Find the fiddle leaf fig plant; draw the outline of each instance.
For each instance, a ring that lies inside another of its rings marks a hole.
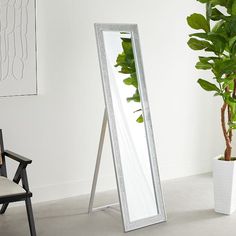
[[[131,86],[135,88],[135,90],[132,96],[127,98],[127,102],[134,102],[139,103],[141,102],[140,95],[138,87],[138,83],[136,71],[134,55],[133,50],[132,42],[131,38],[123,37],[121,37],[122,45],[123,52],[119,54],[116,60],[116,64],[115,67],[120,67],[120,69],[119,73],[127,75],[127,78],[123,80],[123,83],[128,86]],[[134,113],[139,113],[139,117],[135,120],[139,123],[143,123],[143,119],[142,110],[141,108],[139,109],[134,111]],[[127,33],[122,33],[125,34]]]
[[[206,11],[205,15],[194,13],[187,18],[187,22],[190,27],[197,31],[189,35],[190,38],[188,44],[191,49],[205,52],[200,55],[195,67],[201,70],[210,70],[212,74],[211,78],[202,78],[198,79],[199,85],[205,90],[214,93],[214,96],[219,96],[222,98],[221,117],[221,124],[226,146],[224,154],[224,160],[229,161],[233,160],[231,156],[232,150],[232,140],[233,132],[236,128],[236,0],[196,0],[206,6]]]

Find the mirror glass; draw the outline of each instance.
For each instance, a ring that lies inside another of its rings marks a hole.
[[[149,108],[148,104],[138,37],[137,25],[115,25],[99,24],[95,26],[97,35],[98,47],[103,84],[106,106],[108,114],[109,126],[115,165],[118,188],[125,231],[128,231],[137,228],[160,222],[165,221],[165,215],[159,177],[153,136]]]
[[[138,85],[134,55],[131,37],[131,32],[112,32],[106,31],[103,32],[104,36],[105,47],[110,86],[116,126],[117,130],[117,134],[125,186],[127,198],[127,202],[130,221],[134,221],[153,216],[157,214],[157,207],[156,203],[152,177],[150,166],[149,155],[143,117],[141,100]]]

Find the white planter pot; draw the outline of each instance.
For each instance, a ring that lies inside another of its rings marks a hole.
[[[236,210],[236,161],[223,161],[218,159],[223,156],[222,155],[215,158],[214,157],[213,164],[213,176],[214,188],[215,210],[216,212],[226,214],[228,215],[232,213]]]

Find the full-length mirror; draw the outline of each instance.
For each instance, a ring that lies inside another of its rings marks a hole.
[[[125,232],[130,230],[165,221],[166,219],[161,189],[152,128],[149,108],[143,70],[138,36],[137,25],[117,24],[95,24],[102,77],[106,106],[108,114],[109,126],[115,165],[117,181],[124,226]]]

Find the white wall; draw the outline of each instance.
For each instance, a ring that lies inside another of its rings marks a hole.
[[[98,1],[90,0],[39,0],[37,12],[38,62],[38,73],[39,95],[34,97],[1,98],[0,103],[1,116],[0,123],[4,132],[5,146],[33,159],[33,163],[29,168],[30,183],[35,195],[34,201],[42,201],[89,193],[90,189],[95,163],[104,106],[94,30],[92,25],[96,22],[119,23],[137,23],[139,27],[143,58],[155,136],[160,172],[162,180],[197,174],[210,171],[212,157],[222,152],[223,142],[220,129],[218,100],[200,89],[195,81],[205,74],[194,69],[197,54],[188,49],[186,42],[191,31],[186,25],[185,17],[195,11],[201,11],[204,7],[194,0],[171,1],[141,0],[102,0]],[[102,169],[99,184],[99,190],[114,188],[114,178],[109,141],[107,139],[104,151]]]

